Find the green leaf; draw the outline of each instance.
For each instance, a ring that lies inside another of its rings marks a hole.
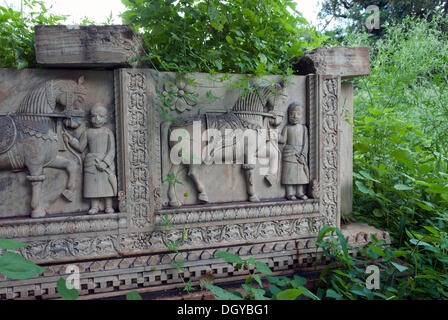
[[[395,263],[391,261],[391,264],[400,272],[402,272],[409,269],[408,267]]]
[[[207,284],[206,288],[212,292],[215,296],[217,300],[244,300],[243,298],[239,296],[234,293],[227,291],[217,286],[211,284]]]
[[[223,251],[219,251],[214,254],[215,257],[218,258],[222,259],[227,262],[232,264],[234,263],[239,264],[237,263],[241,263],[244,261],[237,255],[229,252]]]
[[[276,295],[282,291],[281,289],[274,285],[272,285],[269,287],[269,291],[273,294],[271,295]]]
[[[143,300],[139,293],[136,291],[132,291],[126,294],[126,300]]]
[[[398,149],[391,153],[391,156],[397,161],[404,164],[411,169],[414,168],[412,160],[412,156],[408,150]]]
[[[296,298],[303,294],[303,291],[298,289],[289,289],[282,291],[275,295],[276,300],[296,300]]]
[[[323,227],[319,229],[318,235],[317,238],[317,242],[321,242],[327,233],[330,233],[335,231],[335,228],[327,225],[324,225]]]
[[[409,253],[405,251],[401,250],[395,250],[394,249],[393,254],[394,257],[407,256]]]
[[[365,194],[372,195],[373,197],[374,193],[371,189],[370,189],[365,186],[361,181],[355,181],[355,185],[358,187],[359,191]]]
[[[261,273],[265,275],[271,275],[273,274],[272,270],[268,267],[268,265],[263,262],[259,261],[255,261],[254,267]]]
[[[326,297],[333,298],[337,300],[343,300],[343,297],[335,291],[332,289],[328,289],[326,293]]]
[[[303,286],[305,285],[307,281],[306,278],[296,275],[293,276],[295,277],[293,277],[295,281],[299,286]]]
[[[21,280],[28,279],[40,274],[46,270],[46,268],[41,267],[28,260],[17,254],[12,252],[5,252],[0,258],[0,273],[4,274],[8,278],[16,280]]]
[[[221,61],[217,60],[216,59],[214,63],[215,65],[219,71],[222,70],[222,65]]]
[[[400,190],[405,191],[411,190],[415,189],[411,186],[409,186],[401,184],[396,184],[395,186],[394,184],[394,188],[397,190]]]
[[[57,282],[57,290],[60,296],[65,300],[75,300],[79,297],[79,293],[78,292],[75,288],[71,289],[68,289],[67,286],[67,281],[63,278],[61,276]]]
[[[383,257],[386,257],[387,256],[385,252],[381,249],[379,247],[372,245],[367,246],[374,251],[374,252]]]
[[[369,172],[364,171],[360,170],[362,171],[359,171],[360,176],[361,175],[368,180],[379,183],[381,183],[380,181],[372,177]]]
[[[304,286],[300,286],[298,289],[302,291],[304,295],[314,300],[322,300],[318,297],[305,287]]]
[[[260,287],[263,287],[262,281],[260,276],[256,274],[254,276],[253,274],[253,279],[258,283]]]
[[[11,250],[15,250],[26,246],[29,244],[6,239],[0,239],[0,249]]]

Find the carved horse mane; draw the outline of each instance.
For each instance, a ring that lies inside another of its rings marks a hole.
[[[252,92],[244,96],[239,97],[232,109],[233,112],[243,119],[263,127],[263,118],[268,113],[272,111],[276,106],[275,98],[281,92],[284,87],[284,82],[282,78],[279,81],[271,85],[261,86],[255,86]],[[274,101],[269,101],[272,96]]]
[[[48,115],[52,115],[57,103],[57,97],[62,94],[66,94],[67,107],[65,105],[65,110],[69,113],[73,111],[74,100],[77,95],[82,94],[86,94],[86,90],[82,86],[84,79],[80,78],[78,82],[71,80],[49,80],[31,89],[24,98],[16,112],[16,116],[23,120],[42,120],[42,116]],[[39,115],[34,117],[33,114]]]

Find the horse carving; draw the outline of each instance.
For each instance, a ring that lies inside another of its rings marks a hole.
[[[31,89],[24,98],[15,113],[0,116],[0,170],[9,170],[16,171],[27,170],[29,174],[26,178],[31,184],[32,191],[31,198],[31,218],[45,217],[46,211],[42,204],[42,184],[46,177],[43,169],[48,167],[66,170],[68,177],[66,188],[62,193],[67,200],[72,201],[74,188],[74,175],[79,169],[77,162],[63,157],[58,154],[59,144],[56,119],[68,118],[74,115],[83,113],[86,90],[83,84],[85,78],[81,77],[78,82],[70,80],[53,80],[47,81]]]
[[[201,150],[207,150],[206,154],[215,156],[215,163],[224,163],[230,153],[236,161],[236,154],[240,154],[241,161],[232,162],[241,165],[247,188],[248,200],[254,202],[259,201],[253,182],[255,163],[257,159],[267,159],[269,164],[268,173],[264,176],[268,185],[272,185],[277,169],[279,153],[275,135],[270,134],[281,122],[283,117],[279,111],[279,106],[285,96],[283,93],[285,86],[283,78],[271,85],[254,87],[250,93],[238,99],[231,110],[219,115],[207,113],[199,115],[187,116],[182,117],[171,123],[168,132],[168,138],[171,156],[179,142],[172,134],[175,129],[185,133],[192,138],[195,124],[200,123],[201,135],[207,130],[207,135],[210,131],[221,132],[217,136],[224,136],[224,139],[201,139]],[[205,187],[198,175],[198,168],[203,165],[213,163],[211,159],[203,159],[201,151],[200,165],[195,161],[176,164],[172,161],[169,177],[178,172],[178,165],[187,165],[188,173],[198,193],[198,199],[203,203],[209,202]],[[248,132],[260,137],[260,133],[264,130],[267,135],[262,136],[263,143],[249,146],[250,142],[240,137],[234,136],[228,139],[225,132],[229,130],[245,132],[246,137]],[[170,183],[168,191],[169,205],[177,208],[182,205],[176,193],[175,184]],[[217,156],[212,154],[221,149]],[[242,144],[237,140],[244,140]]]

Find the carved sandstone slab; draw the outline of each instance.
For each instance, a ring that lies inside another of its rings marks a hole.
[[[37,63],[49,67],[104,67],[135,66],[137,63],[130,61],[136,57],[144,56],[144,43],[140,36],[136,34],[127,25],[103,26],[35,26],[36,54]]]
[[[321,47],[308,52],[305,56],[295,59],[292,64],[295,74],[301,75],[314,74],[340,76],[343,79],[365,75],[369,75],[370,73],[369,51],[368,47]]]
[[[0,127],[1,142],[2,146],[0,153],[0,219],[16,217],[49,217],[62,214],[78,214],[88,211],[89,201],[84,197],[83,168],[90,150],[76,150],[64,140],[64,135],[68,134],[79,139],[90,126],[89,115],[93,106],[101,103],[109,112],[104,126],[115,133],[115,112],[113,75],[112,71],[54,70],[27,69],[23,70],[0,69],[0,122],[5,124]],[[21,232],[20,237],[27,236]]]

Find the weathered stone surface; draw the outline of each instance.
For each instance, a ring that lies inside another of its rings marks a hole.
[[[138,63],[130,61],[136,57],[144,56],[144,43],[141,37],[133,32],[128,25],[100,26],[67,26],[63,25],[55,26],[46,26],[35,26],[36,55],[37,63],[49,67],[105,67],[136,66]]]
[[[105,125],[110,131],[115,132],[114,116],[115,112],[113,75],[112,71],[60,70],[25,69],[20,71],[13,69],[0,69],[0,91],[4,93],[0,97],[0,119],[10,118],[16,124],[17,130],[15,142],[9,150],[0,152],[0,218],[29,216],[34,212],[46,212],[48,217],[53,214],[86,212],[89,203],[83,196],[83,176],[81,168],[85,154],[74,149],[63,141],[63,132],[69,132],[76,136],[76,132],[67,126],[69,120],[79,122],[81,132],[86,126],[88,113],[94,105],[99,103],[108,109],[108,117]],[[45,231],[30,230],[29,235],[57,234],[57,229],[44,226]],[[75,84],[78,79],[84,79],[82,93]],[[57,222],[68,232],[71,227],[68,223]],[[7,237],[26,236],[23,232],[17,231]],[[82,101],[80,109],[73,108],[78,101]],[[72,229],[88,229],[79,224]],[[31,175],[30,169],[39,172]]]
[[[341,84],[340,115],[339,120],[340,118],[341,141],[340,164],[341,204],[341,216],[348,216],[352,214],[353,186],[353,178],[352,174],[353,170],[353,105],[353,83],[346,82]]]
[[[370,241],[372,235],[376,236],[380,240],[385,240],[390,245],[390,236],[388,232],[380,230],[376,228],[365,223],[355,222],[357,223],[350,223],[342,226],[341,231],[348,243],[360,245],[364,245]]]
[[[369,75],[370,73],[369,51],[368,47],[320,47],[322,48],[317,48],[305,54],[305,56],[295,59],[292,63],[293,69],[295,74],[300,75],[314,74],[325,75],[339,76],[343,79],[360,76]]]

